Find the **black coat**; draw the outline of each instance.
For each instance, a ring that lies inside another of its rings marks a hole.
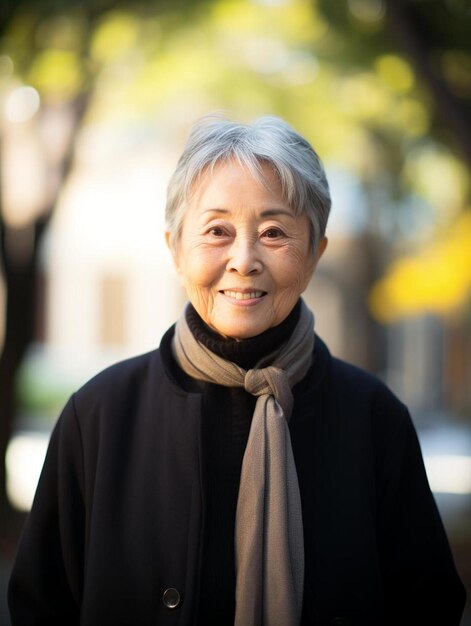
[[[26,625],[142,626],[195,624],[198,603],[205,497],[201,467],[201,393],[184,390],[171,375],[170,329],[158,350],[114,365],[91,380],[69,399],[54,429],[32,509],[24,529],[10,583],[9,600],[13,626]],[[290,428],[302,499],[306,561],[303,626],[393,626],[422,625],[458,626],[466,597],[454,566],[447,539],[426,478],[418,440],[406,407],[376,378],[357,368],[332,357],[318,338],[313,366],[303,393],[296,393]]]

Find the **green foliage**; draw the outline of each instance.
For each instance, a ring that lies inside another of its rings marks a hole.
[[[252,0],[220,0],[216,2],[182,2],[142,1],[138,3],[112,2],[20,2],[0,43],[0,75],[4,66],[6,82],[30,84],[40,92],[43,103],[72,100],[86,90],[91,97],[86,123],[120,129],[137,123],[143,128],[164,130],[168,140],[176,144],[196,117],[221,108],[244,122],[264,113],[275,113],[287,119],[313,142],[321,157],[353,172],[367,190],[369,225],[374,235],[415,246],[433,231],[433,225],[443,226],[455,219],[469,205],[470,179],[457,147],[461,138],[440,116],[436,92],[431,89],[424,67],[437,79],[450,103],[471,121],[471,57],[469,39],[470,18],[464,0],[408,0],[297,0],[269,3]],[[397,35],[397,15],[406,19],[407,28]],[[410,56],[411,40],[425,56]]]
[[[18,374],[16,382],[16,393],[18,410],[28,415],[46,415],[50,421],[56,418],[67,399],[76,388],[73,381],[65,382],[59,371],[54,372],[53,368],[49,367],[33,356],[25,360]]]
[[[245,0],[222,0],[213,3],[193,2],[164,3],[156,0],[134,4],[119,2],[23,3],[23,10],[18,9],[2,42],[3,54],[13,62],[16,78],[34,86],[45,101],[69,100],[82,91],[93,89],[88,121],[125,124],[138,119],[153,126],[160,120],[171,128],[204,113],[222,109],[244,120],[269,111],[285,117],[310,138],[322,156],[351,169],[367,184],[388,180],[390,197],[398,199],[412,192],[425,195],[437,214],[449,211],[445,193],[438,194],[439,201],[412,177],[405,174],[404,167],[425,151],[436,154],[434,147],[443,144],[443,129],[413,63],[402,51],[392,35],[384,0],[297,0],[268,4]],[[456,0],[437,13],[444,25],[428,16],[424,3],[412,2],[430,37],[437,38],[431,52],[440,55],[443,76],[464,101],[469,97],[471,65]]]
[[[322,0],[317,0],[322,13],[344,44],[341,62],[352,71],[379,68],[378,64],[382,58],[395,58],[408,65],[414,81],[406,80],[415,99],[423,104],[427,110],[429,118],[428,130],[439,143],[444,142],[470,162],[470,152],[463,148],[471,136],[471,130],[467,129],[466,138],[462,137],[454,118],[461,118],[465,126],[471,126],[471,14],[467,0],[426,0]],[[391,79],[398,69],[391,66],[387,73]]]

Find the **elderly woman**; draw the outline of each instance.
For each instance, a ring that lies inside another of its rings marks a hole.
[[[314,319],[301,297],[326,246],[325,230],[330,207],[329,189],[320,159],[307,141],[279,118],[263,117],[250,126],[209,118],[195,125],[169,186],[167,209],[167,241],[190,302],[181,317],[162,339],[160,349],[118,364],[100,373],[70,398],[54,430],[32,510],[24,530],[10,582],[9,599],[13,626],[34,624],[102,626],[135,625],[339,626],[422,625],[459,626],[465,596],[427,480],[416,435],[406,407],[377,378],[333,357],[314,331]]]

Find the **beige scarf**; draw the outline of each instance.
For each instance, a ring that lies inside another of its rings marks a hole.
[[[299,626],[301,619],[304,577],[304,548],[301,503],[298,482],[287,421],[290,417],[293,404],[292,387],[305,376],[311,364],[314,339],[314,317],[302,301],[300,318],[289,340],[276,352],[260,361],[254,369],[246,370],[216,355],[195,339],[187,324],[185,314],[178,320],[173,341],[173,352],[182,369],[193,378],[230,387],[244,387],[249,393],[258,396],[242,466],[236,516],[235,545],[236,567],[236,603],[235,626]]]

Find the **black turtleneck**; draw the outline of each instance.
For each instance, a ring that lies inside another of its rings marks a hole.
[[[242,388],[229,388],[202,382],[203,395],[202,426],[202,437],[205,485],[205,532],[203,549],[198,624],[206,626],[233,626],[235,611],[235,575],[234,542],[235,517],[242,461],[247,441],[256,399]],[[298,321],[300,313],[300,301],[281,324],[255,337],[239,341],[220,336],[206,324],[191,305],[187,309],[187,322],[194,336],[204,345],[219,356],[236,363],[245,369],[253,368],[260,359],[276,350],[287,341]]]
[[[186,317],[189,327],[195,338],[213,352],[225,359],[233,362],[245,369],[250,369],[261,359],[279,348],[282,344],[286,342],[292,333],[299,319],[301,309],[299,300],[287,318],[280,324],[265,331],[254,337],[242,340],[238,340],[223,337],[209,327],[202,319],[191,304],[187,307]]]

